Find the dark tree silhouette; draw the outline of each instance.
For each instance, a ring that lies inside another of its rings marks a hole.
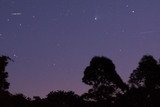
[[[159,107],[160,105],[160,62],[156,61],[151,55],[144,55],[140,61],[138,67],[131,73],[128,85],[125,84],[117,73],[115,69],[115,66],[112,61],[108,58],[102,56],[102,57],[97,56],[92,58],[91,62],[90,60],[90,65],[86,67],[82,81],[86,84],[92,87],[89,89],[87,93],[82,94],[82,96],[79,96],[72,91],[67,91],[69,92],[59,90],[50,92],[46,97],[47,98],[41,98],[38,96],[36,96],[32,99],[31,99],[27,97],[22,94],[12,94],[8,91],[9,85],[7,81],[8,74],[5,70],[6,67],[10,59],[9,57],[5,56],[0,56],[0,107],[56,107],[110,107]]]
[[[92,86],[92,87],[88,92],[83,95],[85,98],[86,99],[94,101],[102,101],[100,102],[106,101],[110,102],[114,101],[114,98],[119,94],[124,92],[127,88],[126,84],[125,84],[117,73],[115,69],[115,66],[111,60],[105,57],[100,57],[96,56],[95,58],[94,56],[90,62],[90,65],[86,67],[85,71],[84,72],[84,77],[82,79],[83,82],[88,85]]]
[[[53,92],[53,91],[48,94],[46,99],[45,100],[49,106],[62,107],[80,107],[81,103],[80,97],[77,95],[72,91],[67,92],[63,91],[55,91]]]
[[[145,57],[144,55],[139,63],[139,66],[134,70],[130,77],[129,82],[130,86],[133,87],[137,88],[140,87],[144,87],[149,90],[151,89],[155,89],[160,88],[160,66],[157,61],[152,57],[154,56],[149,55],[145,55]]]
[[[5,91],[9,88],[9,84],[6,79],[8,77],[8,73],[4,71],[6,70],[5,69],[7,65],[9,60],[11,60],[9,57],[5,56],[0,56],[0,93],[1,91]]]
[[[16,95],[12,95],[11,98],[10,104],[11,103],[13,107],[29,107],[30,105],[29,101],[30,103],[30,98],[28,98],[22,94],[14,94]]]
[[[158,62],[152,57],[154,56],[148,55],[144,55],[140,61],[138,66],[131,74],[129,81],[130,88],[131,89],[127,92],[125,101],[128,102],[128,106],[133,107],[157,107],[159,106],[160,92],[160,66]]]

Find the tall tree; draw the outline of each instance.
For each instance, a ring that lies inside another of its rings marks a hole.
[[[140,61],[138,66],[131,74],[129,81],[130,89],[126,95],[127,95],[127,102],[134,107],[159,107],[160,91],[160,66],[158,62],[152,57],[154,56],[148,55],[144,55]],[[134,104],[135,106],[132,105]]]
[[[107,101],[111,102],[114,98],[118,94],[122,92],[127,89],[127,88],[126,84],[125,84],[117,73],[115,69],[115,66],[112,61],[108,58],[101,56],[103,57],[96,56],[95,58],[94,56],[90,62],[90,65],[86,67],[85,71],[84,72],[84,78],[83,76],[82,81],[86,84],[91,86],[92,88],[88,91],[89,92],[83,95],[88,99],[96,101]]]
[[[160,88],[160,68],[159,63],[152,57],[154,56],[148,55],[144,55],[141,60],[140,59],[139,65],[133,72],[130,77],[129,82],[129,84],[133,87],[137,88],[139,87],[143,87],[149,89],[153,89]]]
[[[5,91],[9,88],[9,84],[6,79],[8,77],[8,73],[4,71],[6,70],[5,69],[7,65],[9,60],[11,60],[9,57],[5,56],[0,56],[0,93],[1,91]]]

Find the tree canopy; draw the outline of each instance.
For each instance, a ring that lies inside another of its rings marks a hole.
[[[158,62],[153,58],[154,57],[150,55],[147,55],[143,56],[139,63],[138,67],[133,71],[133,74],[132,72],[129,80],[129,84],[133,87],[144,87],[148,89],[153,89],[160,88],[160,66]]]
[[[110,59],[103,56],[101,57],[96,56],[95,58],[94,56],[90,62],[90,65],[86,67],[86,68],[84,72],[84,77],[82,79],[83,82],[88,85],[92,86],[92,87],[88,92],[86,95],[87,95],[87,97],[93,100],[98,101],[104,100],[108,100],[108,101],[113,99],[113,97],[115,97],[118,92],[118,91],[122,91],[126,90],[127,87],[126,84],[125,84],[117,73],[115,69],[115,65],[113,63]]]
[[[6,67],[9,62],[10,58],[6,56],[0,56],[0,106],[5,107],[54,107],[105,107],[103,106],[112,107],[159,107],[160,105],[160,63],[156,60],[155,60],[153,56],[149,55],[144,55],[140,60],[136,69],[134,69],[130,76],[128,83],[129,84],[125,84],[120,77],[117,72],[115,66],[112,61],[108,58],[103,56],[96,56],[92,58],[89,65],[85,68],[84,73],[82,80],[84,83],[90,86],[90,88],[87,93],[80,95],[75,94],[72,90],[67,92],[63,90],[53,91],[50,92],[45,98],[41,98],[38,96],[33,97],[33,99],[29,98],[22,94],[12,94],[8,91],[9,85],[7,81],[8,74],[6,71]]]

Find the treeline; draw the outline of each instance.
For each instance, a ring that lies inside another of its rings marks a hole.
[[[19,94],[13,95],[8,91],[9,87],[9,83],[7,82],[8,74],[5,69],[7,65],[12,59],[6,56],[0,56],[0,107],[160,107],[160,62],[154,59],[154,57],[150,55],[144,55],[140,60],[137,68],[133,70],[129,78],[128,83],[124,83],[123,81],[116,71],[115,66],[112,61],[108,58],[103,56],[102,57],[98,56],[93,57],[90,62],[90,66],[89,64],[84,71],[84,75],[82,79],[82,82],[90,86],[90,88],[87,93],[85,93],[80,96],[76,94],[72,91],[65,91],[61,90],[55,91],[50,92],[45,98],[41,98],[38,96],[33,97],[32,99],[23,95],[24,94]]]

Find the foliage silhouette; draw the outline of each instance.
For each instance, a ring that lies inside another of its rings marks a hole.
[[[18,107],[28,107],[30,104],[30,98],[28,98],[22,94],[16,94],[11,96],[11,101],[9,102],[13,105],[11,106]]]
[[[92,58],[91,62],[90,60],[90,65],[86,67],[82,81],[86,84],[92,87],[88,91],[88,93],[85,93],[80,96],[76,94],[72,91],[68,91],[68,92],[60,90],[56,91],[51,91],[45,98],[41,98],[38,96],[33,97],[33,99],[27,97],[22,94],[12,94],[8,91],[9,85],[7,81],[8,74],[5,70],[6,67],[10,59],[9,57],[5,56],[0,56],[0,107],[107,107],[159,107],[160,105],[160,63],[153,58],[153,56],[149,55],[144,55],[140,61],[138,67],[131,73],[130,78],[128,82],[128,85],[125,84],[117,73],[115,69],[115,65],[113,63],[109,58],[96,56]]]
[[[160,105],[159,102],[160,100],[156,100],[159,99],[160,99],[160,66],[158,62],[152,57],[154,56],[148,55],[144,55],[140,61],[138,67],[134,70],[133,71],[130,76],[129,83],[130,89],[125,95],[126,99],[125,97],[123,100],[128,102],[127,106],[134,107],[158,107]]]
[[[8,77],[8,73],[4,71],[6,70],[5,69],[7,65],[9,60],[11,60],[9,57],[5,56],[0,56],[0,92],[3,91],[7,91],[5,90],[9,89],[9,84],[6,79]]]
[[[81,101],[80,97],[73,92],[71,91],[67,92],[63,91],[57,91],[53,92],[54,91],[51,92],[47,95],[46,102],[50,105],[57,107],[71,107],[80,106],[81,102],[79,101]]]
[[[135,69],[131,75],[129,81],[130,86],[133,87],[144,87],[148,89],[148,90],[153,89],[155,89],[160,88],[160,66],[158,62],[153,58],[154,57],[150,55],[147,55],[143,56],[143,57],[139,63],[139,64],[138,68]]]
[[[126,89],[127,91],[127,85],[125,84],[117,73],[115,69],[115,66],[112,61],[108,58],[101,56],[103,57],[100,57],[96,56],[95,58],[94,56],[90,62],[90,65],[86,67],[85,71],[84,72],[84,77],[82,79],[83,82],[88,85],[92,86],[92,87],[88,92],[83,95],[84,98],[88,100],[104,102],[104,101],[110,103],[114,101],[116,96],[121,93],[123,93]]]

